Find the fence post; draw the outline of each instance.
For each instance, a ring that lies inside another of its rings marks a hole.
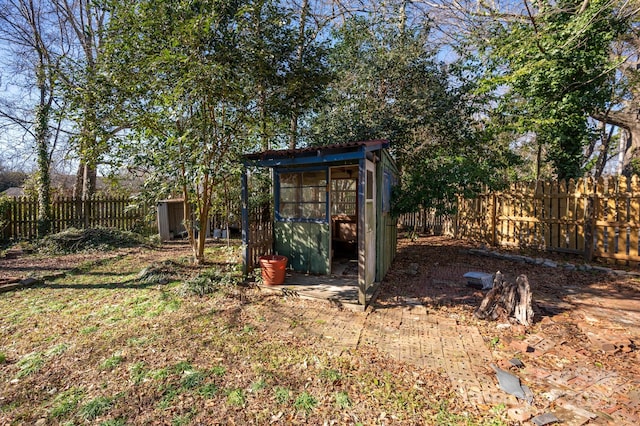
[[[491,227],[490,225],[491,233],[491,244],[494,248],[497,244],[497,196],[494,191],[491,194],[492,205],[491,210]]]
[[[587,195],[587,203],[584,218],[584,257],[586,262],[591,262],[593,258],[593,247],[595,223],[597,198],[598,196],[595,183],[591,179],[585,178],[585,183]]]
[[[242,227],[241,225],[242,233],[242,273],[244,278],[247,278],[249,270],[249,263],[251,260],[250,239],[249,204],[248,182],[247,173],[247,166],[243,165],[241,177],[241,213]]]
[[[83,197],[82,202],[82,207],[83,225],[84,229],[89,229],[90,221],[89,215],[91,206],[91,202],[89,198],[87,197]]]
[[[10,241],[12,234],[12,212],[13,206],[16,202],[16,198],[14,196],[11,200],[8,198],[1,202],[4,204],[2,211],[0,210],[3,214],[3,218],[0,218],[0,223],[4,223],[4,227],[0,230],[3,241]]]
[[[455,210],[454,226],[454,230],[453,235],[454,235],[454,239],[458,239],[459,237],[459,228],[460,212],[462,195],[458,194],[456,200],[457,206]]]

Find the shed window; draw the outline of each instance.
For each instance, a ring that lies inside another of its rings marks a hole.
[[[389,170],[385,170],[383,175],[382,202],[382,213],[389,213],[391,210],[391,204],[392,188],[396,185],[395,177]]]
[[[307,219],[322,220],[326,218],[327,186],[326,170],[320,171],[310,171],[290,173],[280,173],[279,177],[280,183],[279,213],[280,219]]]
[[[357,215],[357,179],[331,179],[331,215],[344,215],[353,216]]]

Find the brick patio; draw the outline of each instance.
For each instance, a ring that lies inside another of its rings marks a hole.
[[[506,362],[504,358],[489,349],[489,343],[484,341],[477,327],[459,324],[457,320],[441,313],[431,311],[417,300],[401,300],[396,304],[370,307],[366,312],[353,311],[324,301],[302,303],[297,297],[288,297],[284,302],[274,303],[271,313],[265,320],[270,333],[294,335],[325,347],[328,351],[338,353],[369,345],[399,361],[447,375],[455,391],[471,405],[488,407],[501,404],[529,413],[526,418],[551,411],[566,425],[599,424],[637,424],[640,378],[630,379],[588,364],[574,365],[559,369],[547,364],[553,360],[580,359],[580,354],[548,336],[532,335],[518,346],[507,348],[518,354],[525,364],[524,368],[511,371],[534,391],[535,403],[531,406],[498,388],[494,372],[489,367],[490,362]]]

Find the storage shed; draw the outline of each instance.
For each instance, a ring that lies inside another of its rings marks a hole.
[[[254,267],[256,242],[251,240],[248,206],[249,195],[247,172],[254,167],[265,167],[273,169],[273,224],[267,228],[272,234],[272,247],[263,247],[265,254],[274,253],[287,256],[291,270],[311,274],[325,275],[336,274],[336,268],[352,267],[357,277],[358,303],[365,306],[388,270],[395,255],[397,234],[396,221],[390,214],[391,190],[396,181],[397,171],[394,161],[388,151],[389,142],[385,140],[370,141],[283,150],[272,150],[246,155],[242,182],[244,266],[245,273]]]
[[[184,225],[184,203],[182,198],[172,199],[162,200],[157,203],[157,217],[158,229],[161,241],[170,241],[170,240],[186,238],[187,231]],[[206,236],[211,238],[211,223],[207,222]],[[195,218],[192,217],[192,224]]]
[[[183,224],[184,218],[184,214],[183,199],[170,199],[166,200],[162,200],[157,203],[157,216],[158,228],[161,241],[168,241],[178,237],[186,233],[186,229]]]

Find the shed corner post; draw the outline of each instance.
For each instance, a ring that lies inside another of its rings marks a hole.
[[[364,231],[366,226],[364,213],[365,209],[365,191],[366,169],[366,159],[359,159],[357,193],[357,206],[358,223],[357,227],[358,265],[358,302],[366,309],[366,289],[365,250],[365,244]]]
[[[244,278],[248,277],[250,256],[249,239],[249,215],[248,206],[249,202],[248,189],[247,164],[243,163],[241,178],[241,185],[242,227],[242,272]]]

